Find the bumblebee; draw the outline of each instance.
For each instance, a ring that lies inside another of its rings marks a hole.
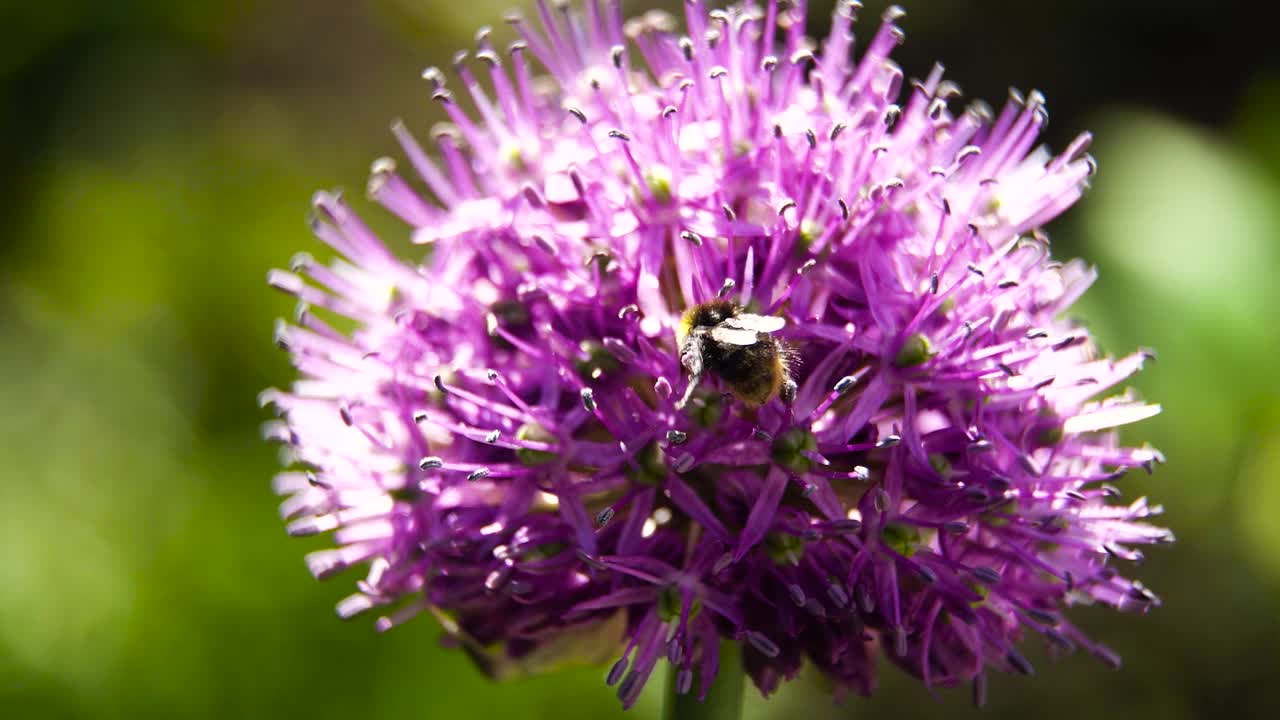
[[[794,354],[771,334],[786,325],[784,318],[745,313],[740,305],[725,300],[716,300],[691,307],[685,312],[677,329],[677,340],[681,363],[690,375],[686,391],[675,407],[684,408],[706,372],[721,379],[737,397],[750,407],[758,407],[780,394],[788,405],[795,398],[796,386],[789,373]]]

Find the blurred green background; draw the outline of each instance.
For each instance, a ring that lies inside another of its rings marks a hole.
[[[193,2],[56,0],[52,3],[5,3],[0,17],[0,495],[0,714],[7,718],[446,717],[593,718],[620,714],[596,669],[493,687],[458,653],[438,649],[437,630],[427,618],[377,637],[367,621],[341,624],[331,610],[350,582],[314,583],[301,562],[303,552],[327,543],[286,538],[269,487],[276,451],[259,440],[255,393],[292,377],[285,358],[270,344],[272,319],[290,312],[291,302],[265,288],[264,273],[299,249],[323,253],[302,222],[314,188],[362,188],[370,159],[397,152],[386,128],[395,116],[421,132],[437,119],[417,71],[446,60],[482,24],[498,25],[508,1],[312,0]],[[939,57],[970,96],[1000,101],[1008,84],[1043,89],[1054,113],[1048,139],[1059,148],[1079,129],[1094,129],[1101,170],[1092,192],[1052,233],[1059,256],[1082,255],[1102,266],[1101,281],[1079,309],[1115,353],[1150,344],[1161,356],[1135,383],[1166,412],[1131,431],[1166,451],[1170,462],[1152,477],[1124,480],[1129,498],[1149,493],[1165,506],[1180,543],[1151,551],[1140,576],[1164,596],[1165,606],[1140,619],[1082,609],[1081,623],[1125,655],[1126,669],[1115,673],[1081,654],[1052,663],[1036,651],[1037,678],[993,677],[990,709],[972,711],[965,691],[941,692],[941,704],[889,667],[875,699],[833,705],[808,675],[769,702],[749,701],[752,718],[1058,717],[1134,718],[1263,717],[1280,705],[1280,374],[1274,367],[1280,354],[1280,61],[1260,4],[1089,0],[1055,3],[918,0],[908,3],[908,41],[897,58],[915,76]],[[632,718],[654,718],[660,705],[656,681]],[[378,212],[373,224],[395,238],[406,233]],[[867,33],[883,4],[870,2],[859,30]],[[810,16],[825,18],[829,5],[816,1]]]

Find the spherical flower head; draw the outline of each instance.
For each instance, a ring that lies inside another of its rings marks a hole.
[[[426,611],[493,677],[511,677],[570,663],[614,661],[606,680],[630,707],[661,658],[675,667],[675,691],[705,693],[717,675],[721,639],[739,641],[746,671],[766,695],[810,660],[842,692],[871,693],[877,652],[933,686],[973,682],[981,697],[986,668],[1032,672],[1017,647],[1027,634],[1119,662],[1066,619],[1065,608],[1085,602],[1144,612],[1158,600],[1118,567],[1142,557],[1135,547],[1172,538],[1144,520],[1160,510],[1142,500],[1120,505],[1113,480],[1161,460],[1156,450],[1121,446],[1114,428],[1159,411],[1117,388],[1147,357],[1099,358],[1086,329],[1063,316],[1095,276],[1082,262],[1055,263],[1042,227],[1079,199],[1094,168],[1084,134],[1057,156],[1036,145],[1047,116],[1040,93],[1013,94],[998,114],[979,103],[957,110],[959,90],[936,67],[924,80],[906,82],[888,54],[904,38],[891,8],[854,63],[852,26],[858,2],[840,3],[820,50],[805,34],[803,2],[709,10],[689,0],[685,30],[657,11],[623,22],[616,0],[590,0],[583,9],[538,2],[539,28],[511,17],[521,39],[501,54],[481,31],[476,53],[456,56],[457,95],[436,68],[423,74],[450,120],[428,152],[400,124],[393,128],[413,173],[403,177],[388,158],[375,162],[367,194],[408,224],[425,260],[396,258],[336,195],[316,195],[314,232],[342,257],[327,266],[303,256],[268,280],[300,300],[296,321],[277,330],[301,377],[289,390],[264,393],[282,416],[266,432],[284,443],[288,469],[275,479],[290,534],[332,533],[337,547],[307,556],[316,577],[368,567],[337,611],[344,618],[374,610],[381,631]]]

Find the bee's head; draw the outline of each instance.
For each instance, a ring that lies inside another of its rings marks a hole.
[[[714,327],[729,318],[736,316],[741,312],[742,308],[731,301],[720,299],[692,306],[685,312],[677,329],[677,339],[678,345],[682,345],[692,329],[696,327]]]

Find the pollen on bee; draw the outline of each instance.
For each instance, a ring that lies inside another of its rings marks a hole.
[[[559,504],[558,497],[554,494],[543,491],[539,493],[539,503],[551,509],[558,508]]]
[[[658,524],[652,516],[651,518],[646,519],[642,527],[641,534],[642,538],[650,538],[656,531]]]
[[[486,536],[496,534],[502,531],[503,527],[503,524],[499,522],[494,522],[480,528],[480,534]]]
[[[849,509],[847,513],[847,519],[862,521],[862,515],[860,511],[857,507],[854,507]]]

